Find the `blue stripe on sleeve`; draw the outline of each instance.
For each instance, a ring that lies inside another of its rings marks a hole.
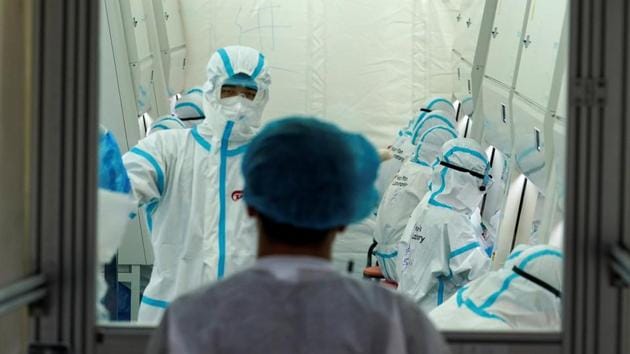
[[[479,243],[475,241],[457,249],[456,249],[449,253],[449,259],[451,259],[460,255],[476,248],[480,247]]]
[[[157,187],[160,195],[162,195],[164,190],[164,186],[165,180],[163,171],[156,159],[149,153],[137,147],[133,147],[130,152],[142,157],[148,161],[156,171],[157,179],[156,184],[157,182]]]
[[[150,306],[166,309],[170,304],[168,301],[160,300],[148,297],[149,296],[143,296],[141,302]]]

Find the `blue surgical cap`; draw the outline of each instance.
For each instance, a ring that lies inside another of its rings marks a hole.
[[[378,202],[378,194],[374,186],[380,161],[376,150],[363,136],[346,132],[334,125],[311,117],[289,117],[269,124],[253,139],[243,159],[242,168],[245,181],[244,198],[247,204],[265,216],[276,222],[309,229],[324,230],[347,225],[365,218],[371,213]]]
[[[123,193],[129,193],[131,190],[131,185],[125,168],[122,160],[122,156],[115,138],[111,132],[102,130],[100,133],[99,144],[99,172],[98,187],[114,192]]]

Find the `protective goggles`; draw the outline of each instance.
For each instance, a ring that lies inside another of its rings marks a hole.
[[[515,273],[532,282],[550,292],[557,297],[561,299],[562,292],[553,286],[541,279],[528,273],[521,269],[516,266],[515,265],[512,269],[514,273]]]
[[[219,86],[215,88],[214,83],[205,89],[206,95],[214,95],[215,99],[219,101],[225,98],[240,96],[246,98],[245,103],[250,103],[254,106],[258,106],[264,103],[267,98],[267,90],[261,87],[255,81],[245,74],[240,73],[227,78],[223,81],[219,80],[215,83]]]
[[[441,160],[439,164],[447,168],[455,170],[463,173],[467,173],[483,181],[482,184],[479,188],[480,191],[486,191],[492,180],[492,175],[488,174],[489,168],[489,164],[486,168],[486,170],[484,174],[471,170],[467,169],[463,167],[452,164]]]

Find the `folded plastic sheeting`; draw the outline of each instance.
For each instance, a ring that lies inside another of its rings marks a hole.
[[[136,207],[131,196],[127,194],[114,192],[99,188],[98,193],[98,225],[97,229],[98,249],[98,263],[102,265],[110,262],[119,247],[126,230],[130,223],[131,217]]]
[[[360,0],[329,1],[323,0],[250,0],[234,1],[212,0],[186,0],[180,2],[190,56],[190,63],[186,76],[186,87],[202,84],[205,79],[205,68],[210,55],[219,47],[235,44],[247,45],[261,50],[266,56],[272,70],[271,98],[265,113],[265,119],[291,114],[314,114],[336,122],[345,128],[363,132],[379,147],[390,145],[399,128],[406,123],[428,97],[437,95],[450,96],[453,74],[450,62],[455,20],[461,0],[408,0],[386,1]]]

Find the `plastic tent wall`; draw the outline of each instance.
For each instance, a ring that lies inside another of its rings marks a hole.
[[[293,114],[313,114],[336,122],[345,128],[363,132],[380,148],[389,145],[400,127],[406,123],[428,97],[438,95],[449,97],[452,91],[453,74],[451,67],[454,27],[461,0],[405,0],[387,1],[353,0],[335,1],[313,0],[180,0],[190,60],[186,77],[186,87],[202,84],[206,78],[205,68],[211,54],[219,47],[236,44],[247,45],[261,50],[266,56],[272,70],[272,84],[270,101],[265,112],[265,119]]]

